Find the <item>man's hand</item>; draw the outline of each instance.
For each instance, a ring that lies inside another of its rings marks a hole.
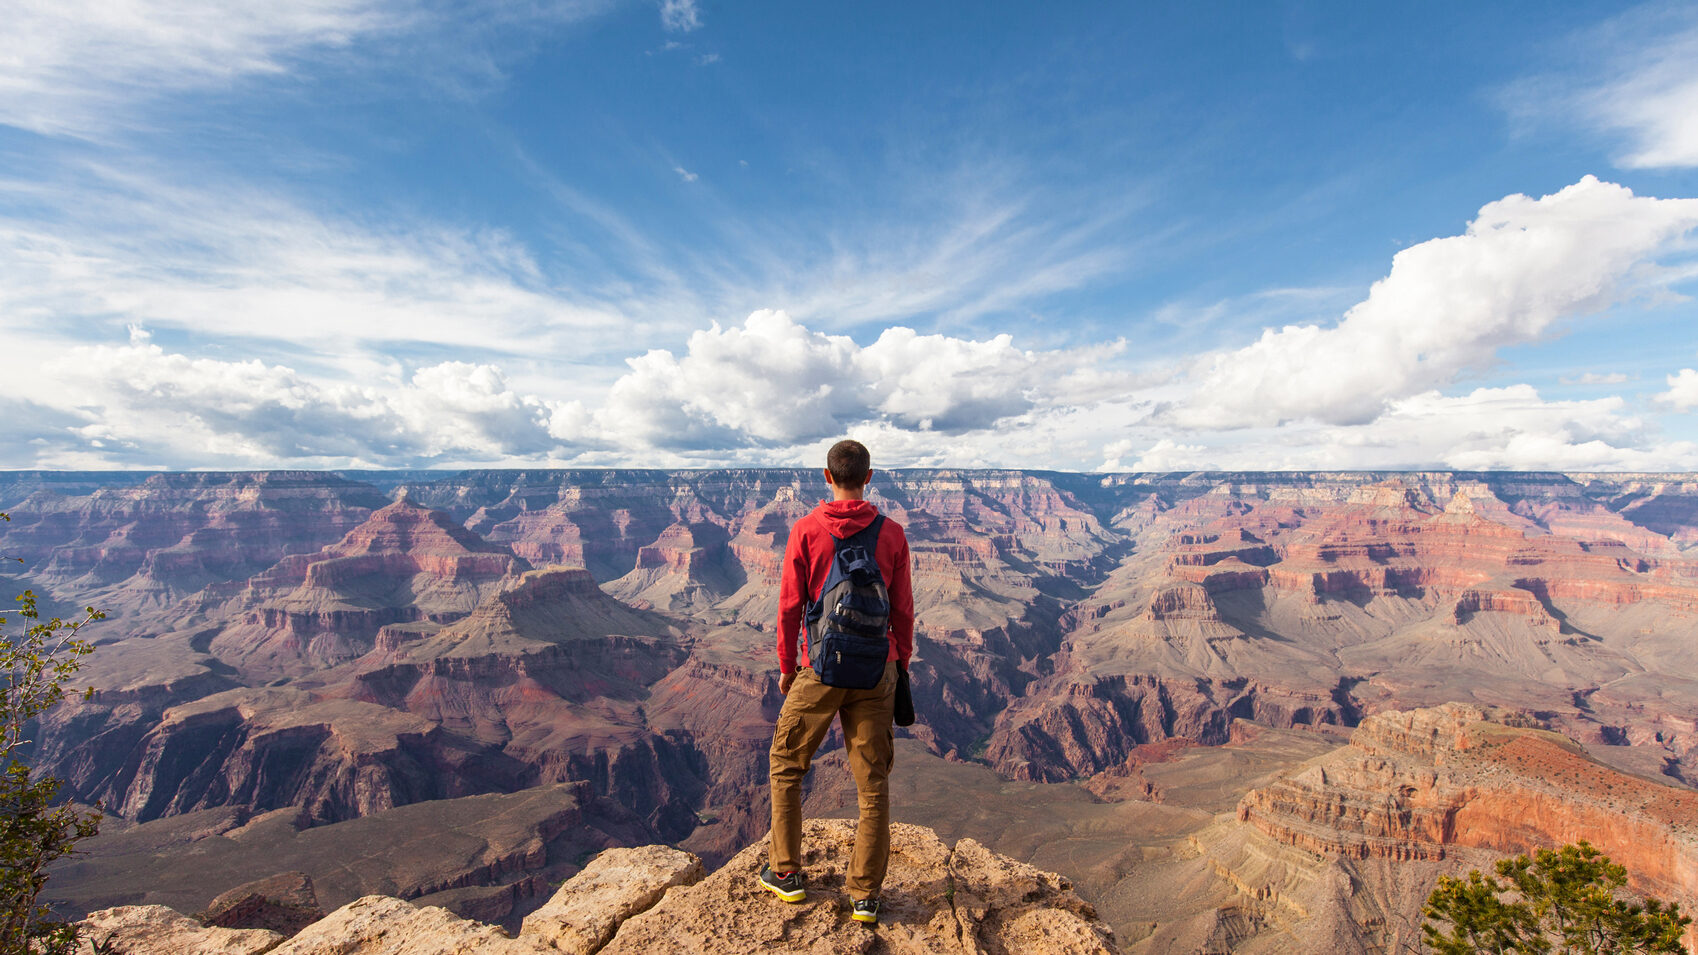
[[[793,686],[796,676],[794,671],[789,673],[782,673],[779,683],[779,688],[782,694],[787,696]]]

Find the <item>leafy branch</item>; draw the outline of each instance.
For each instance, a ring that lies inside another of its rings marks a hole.
[[[51,776],[36,777],[24,758],[32,741],[27,734],[35,719],[64,699],[65,688],[94,646],[78,637],[80,629],[106,615],[88,606],[78,618],[68,621],[57,616],[43,620],[36,595],[27,589],[16,598],[16,615],[26,627],[18,636],[4,632],[10,617],[0,614],[0,814],[0,868],[7,874],[0,886],[0,952],[30,952],[52,955],[71,952],[77,939],[75,927],[54,919],[48,907],[37,901],[47,881],[47,866],[73,849],[75,842],[96,834],[101,817],[99,811],[87,812],[59,802],[60,780]],[[10,516],[0,511],[0,520],[10,521]]]

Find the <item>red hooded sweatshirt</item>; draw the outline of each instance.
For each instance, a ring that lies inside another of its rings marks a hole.
[[[819,597],[835,553],[834,538],[847,538],[871,524],[878,512],[872,504],[864,500],[824,501],[795,524],[789,537],[784,558],[778,616],[777,647],[781,671],[787,674],[809,664],[802,624],[807,606]],[[874,555],[890,597],[890,660],[898,660],[905,669],[913,651],[913,611],[909,551],[903,527],[887,517],[881,528]]]

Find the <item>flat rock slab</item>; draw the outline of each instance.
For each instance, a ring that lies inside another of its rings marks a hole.
[[[80,955],[94,955],[97,942],[104,950],[131,955],[259,955],[272,950],[285,938],[280,933],[263,930],[208,927],[165,906],[147,905],[115,907],[94,912],[81,922]]]
[[[418,907],[400,900],[382,896],[365,896],[331,913],[272,951],[272,955],[558,955],[558,951],[538,939],[512,938],[495,926],[464,920],[446,910],[434,907]]]
[[[817,819],[804,824],[804,869],[809,897],[802,904],[784,904],[757,883],[757,873],[766,855],[765,842],[747,848],[714,874],[693,885],[671,889],[655,907],[624,922],[601,955],[741,955],[753,951],[798,951],[824,955],[879,952],[900,955],[993,955],[1006,952],[1042,952],[1046,955],[1113,955],[1118,952],[1112,933],[1061,877],[992,854],[968,839],[952,850],[929,828],[899,824],[892,825],[890,869],[883,889],[880,925],[874,929],[850,919],[850,900],[844,889],[846,864],[853,847],[854,822]]]
[[[609,849],[596,857],[587,867],[567,881],[546,904],[525,918],[520,935],[542,939],[568,955],[592,955],[605,945],[624,921],[654,906],[671,887],[696,883],[703,877],[703,867],[697,856],[663,846]]]

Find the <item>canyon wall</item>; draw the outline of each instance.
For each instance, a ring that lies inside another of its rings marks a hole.
[[[765,751],[778,705],[773,648],[778,566],[791,524],[825,495],[816,470],[102,474],[16,473],[0,476],[0,553],[24,558],[9,583],[34,588],[56,606],[101,605],[113,618],[86,631],[101,646],[81,675],[95,692],[47,719],[36,758],[80,799],[101,801],[118,817],[139,822],[231,806],[252,813],[291,808],[304,826],[330,825],[415,803],[569,782],[652,841],[681,843],[716,863],[764,832]],[[1698,483],[1683,475],[1364,473],[1097,475],[965,470],[893,470],[876,475],[870,498],[910,534],[916,599],[915,738],[946,758],[983,761],[1007,779],[1042,781],[1129,779],[1151,743],[1226,744],[1238,719],[1280,728],[1373,727],[1376,714],[1454,703],[1502,710],[1572,739],[1610,766],[1687,783],[1698,780],[1698,688],[1689,680],[1698,609]],[[1334,852],[1433,855],[1428,833],[1475,823],[1433,791],[1411,805],[1406,822],[1354,832],[1338,818],[1315,824],[1314,845]]]

